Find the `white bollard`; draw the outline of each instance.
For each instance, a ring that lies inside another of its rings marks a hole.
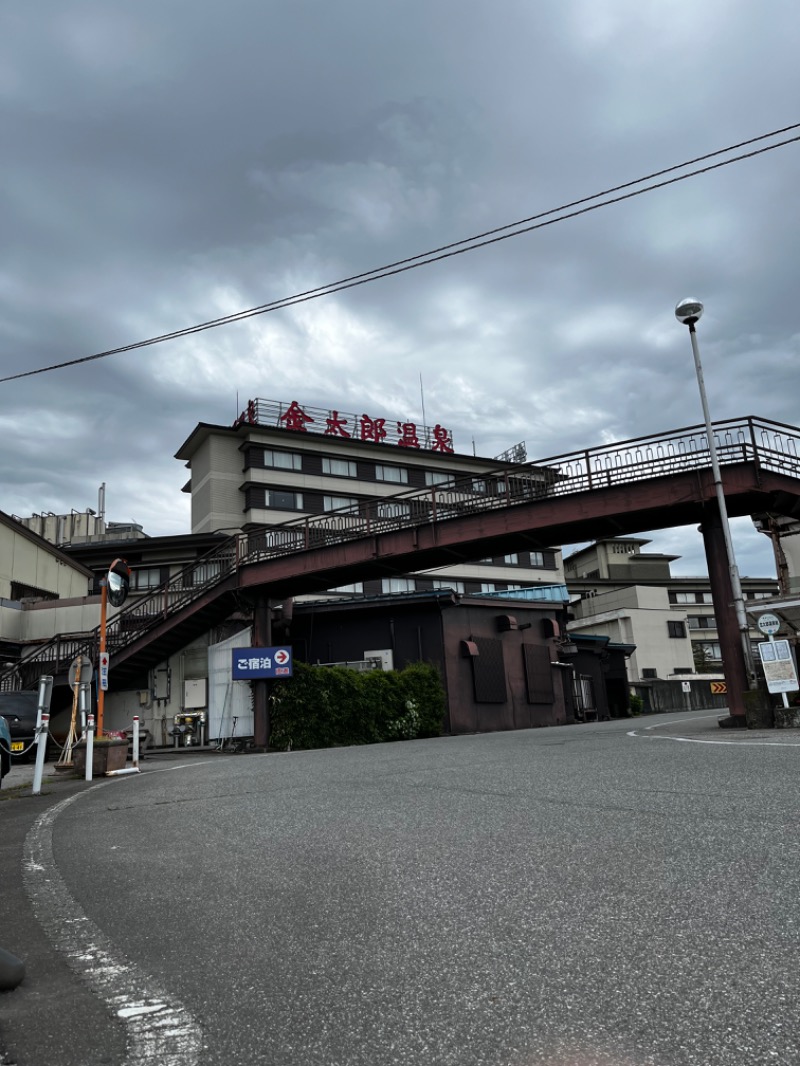
[[[39,795],[41,791],[43,769],[49,726],[49,714],[46,710],[41,713],[41,722],[37,729],[37,738],[36,736],[37,748],[32,793],[34,795]]]
[[[81,740],[86,742],[87,736],[87,717],[91,703],[91,682],[84,682],[80,684],[79,697],[79,705],[81,720]]]
[[[132,758],[132,763],[133,767],[138,769],[139,759],[140,727],[139,715],[135,715],[133,719]]]
[[[86,741],[86,757],[85,780],[90,782],[92,779],[93,748],[95,725],[95,714],[89,713],[88,717]]]

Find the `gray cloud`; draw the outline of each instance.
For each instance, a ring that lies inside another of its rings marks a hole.
[[[0,48],[0,102],[5,158],[0,177],[0,367],[4,375],[99,351],[302,291],[529,215],[793,121],[798,13],[788,0],[662,5],[584,0],[496,5],[414,0],[401,6],[182,2],[168,4],[46,0],[7,16]],[[799,149],[797,145],[443,263],[219,330],[96,363],[6,384],[0,392],[5,474],[1,507],[19,514],[93,505],[100,481],[109,482],[109,517],[139,520],[151,534],[189,530],[184,470],[171,456],[197,420],[231,422],[238,393],[400,415],[419,414],[419,372],[423,372],[428,419],[451,426],[461,450],[494,454],[524,437],[532,456],[546,456],[701,420],[688,339],[671,314],[677,298],[695,293],[707,303],[700,334],[713,415],[720,418],[752,413],[794,424],[799,327],[796,309]],[[737,524],[743,573],[773,572],[768,543]],[[696,532],[657,533],[654,546],[684,554],[687,567],[703,565]]]

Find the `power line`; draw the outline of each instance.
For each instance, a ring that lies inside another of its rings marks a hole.
[[[97,360],[161,343],[292,306],[402,273],[540,229],[644,194],[773,150],[800,141],[800,134],[658,182],[652,180],[694,165],[800,128],[797,123],[697,157],[523,219],[350,277],[248,309],[116,348],[0,378],[3,383]]]

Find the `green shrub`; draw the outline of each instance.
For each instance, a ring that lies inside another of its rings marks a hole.
[[[629,707],[631,716],[640,716],[642,712],[644,704],[642,697],[635,693],[631,693],[629,699]]]
[[[318,667],[295,662],[293,679],[277,681],[270,697],[270,746],[279,750],[291,750],[362,744],[441,735],[445,711],[445,694],[437,668],[427,663],[413,664],[401,671],[371,671],[363,674],[341,667]]]

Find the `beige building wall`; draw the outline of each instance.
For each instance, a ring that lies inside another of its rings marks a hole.
[[[84,634],[96,628],[100,623],[100,596],[95,596],[67,601],[42,601],[37,604],[25,605],[20,613],[20,630],[17,639],[24,643],[33,643],[51,639],[57,635]]]
[[[14,528],[18,523],[0,522],[0,599],[11,599],[11,583],[14,581],[60,598],[85,597],[89,589],[90,578],[83,569],[49,548],[49,546],[27,532],[24,527]]]
[[[643,679],[643,671],[656,671],[655,676],[664,679],[674,676],[677,671],[694,671],[691,643],[686,620],[686,610],[678,611],[670,604],[667,590],[661,587],[630,586],[582,599],[569,607],[576,617],[568,626],[571,632],[610,636],[612,640],[636,645],[636,650],[628,661],[628,676],[631,683]],[[670,636],[670,622],[677,623],[682,629],[682,636]]]

